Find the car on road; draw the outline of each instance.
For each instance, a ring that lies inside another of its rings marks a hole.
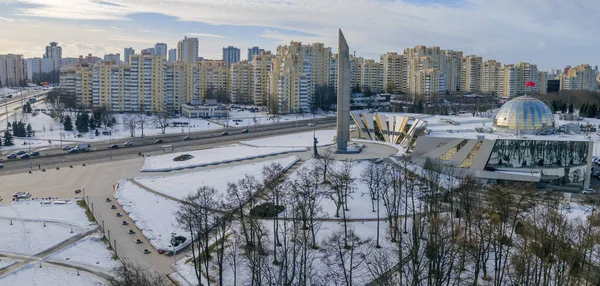
[[[119,145],[115,144],[108,146],[108,149],[118,149],[119,147]]]
[[[13,159],[17,158],[17,154],[13,153],[11,155],[10,153],[7,157],[7,159]]]
[[[0,164],[0,169],[4,168],[4,165],[2,164]]]
[[[143,252],[145,254],[149,254],[152,252],[150,250],[146,249],[144,249]]]
[[[127,232],[132,235],[135,234],[135,233],[136,232],[131,229]]]
[[[16,154],[19,156],[26,154],[26,151],[22,150],[18,151]]]
[[[36,156],[40,156],[40,152],[38,151],[33,151],[35,152],[30,153],[30,155],[36,157]]]
[[[310,127],[314,127],[315,125],[315,123],[308,123],[309,128]]]
[[[247,129],[243,129],[242,132],[243,133],[249,133],[249,129],[245,128]]]
[[[71,147],[68,145],[67,145],[63,147],[62,146],[62,150],[67,150],[65,151],[71,150]]]
[[[73,153],[79,153],[80,150],[78,149],[72,149],[67,152],[72,154]]]
[[[226,136],[230,134],[226,131],[224,132],[223,133],[222,131],[221,136]]]
[[[154,141],[154,144],[158,144],[163,143],[163,140],[162,139],[158,139]]]
[[[112,205],[111,208],[112,209],[117,209],[116,205]]]
[[[16,192],[13,196],[14,198],[19,199],[26,199],[32,196],[31,195],[29,192]]]
[[[126,221],[122,221],[122,225],[128,225],[128,222]]]
[[[183,139],[184,141],[191,140],[191,137],[187,136],[184,136]]]
[[[30,159],[31,157],[31,155],[29,154],[24,154],[19,157],[21,159]]]
[[[112,200],[110,198],[106,198],[106,202],[111,202]]]
[[[592,194],[594,193],[594,189],[590,188],[587,188],[589,189],[583,191],[582,194]]]
[[[123,145],[124,147],[128,147],[133,145],[133,143],[129,141],[125,142]]]
[[[118,217],[122,217],[122,214],[119,212],[117,212],[116,215]]]
[[[140,239],[136,239],[135,243],[136,241],[136,244],[141,244],[144,242]]]

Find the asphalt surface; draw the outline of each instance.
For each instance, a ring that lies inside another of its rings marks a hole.
[[[239,141],[290,133],[303,132],[330,127],[335,127],[335,118],[321,118],[292,122],[284,122],[250,127],[248,133],[243,133],[244,128],[232,128],[191,133],[190,140],[182,141],[180,135],[165,135],[142,138],[130,138],[134,146],[115,149],[108,149],[109,144],[116,144],[115,141],[94,142],[91,151],[71,154],[58,148],[43,151],[41,156],[23,160],[19,159],[8,159],[4,156],[0,159],[0,163],[4,164],[4,168],[0,169],[0,173],[14,173],[14,171],[27,171],[30,167],[34,170],[53,168],[57,166],[65,166],[79,164],[101,159],[116,160],[130,158],[140,153],[145,153],[161,151],[163,146],[170,145],[177,150],[178,149],[203,145],[213,145],[217,143],[224,145],[234,143]],[[155,139],[163,139],[162,143],[155,144]],[[229,135],[221,135],[226,131]],[[307,125],[314,122],[314,126]],[[123,139],[120,145],[127,140]]]

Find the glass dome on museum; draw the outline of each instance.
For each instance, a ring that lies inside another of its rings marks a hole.
[[[528,96],[522,96],[513,99],[505,103],[499,110],[494,119],[494,124],[496,131],[500,132],[528,134],[536,134],[543,130],[552,129],[555,127],[554,115],[548,106],[538,99]]]

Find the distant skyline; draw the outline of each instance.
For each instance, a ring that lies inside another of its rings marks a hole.
[[[63,47],[63,57],[75,57],[91,53],[98,56],[111,53],[123,53],[123,48],[131,46],[137,51],[154,46],[158,42],[167,43],[169,49],[176,47],[177,42],[186,36],[199,38],[199,56],[211,59],[221,59],[223,47],[232,46],[239,47],[245,60],[247,48],[255,46],[274,51],[278,45],[287,44],[292,40],[305,43],[322,42],[337,52],[337,29],[342,28],[351,49],[359,56],[378,59],[380,54],[392,51],[401,53],[406,48],[418,45],[437,46],[500,61],[503,65],[523,61],[537,64],[540,71],[587,63],[593,66],[600,63],[599,40],[595,32],[600,23],[597,16],[600,11],[600,1],[590,0],[567,1],[551,0],[395,0],[354,0],[343,2],[336,0],[239,0],[233,1],[211,0],[172,0],[166,1],[144,0],[0,0],[0,54],[18,53],[28,57],[42,57],[46,45],[54,40]]]

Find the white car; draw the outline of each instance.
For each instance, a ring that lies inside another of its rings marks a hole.
[[[582,194],[592,194],[594,193],[594,189],[590,188],[588,189],[583,191]]]
[[[316,125],[313,123],[309,123],[308,125],[309,127],[313,127]]]
[[[134,144],[132,142],[128,141],[124,143],[123,146],[131,146]]]

